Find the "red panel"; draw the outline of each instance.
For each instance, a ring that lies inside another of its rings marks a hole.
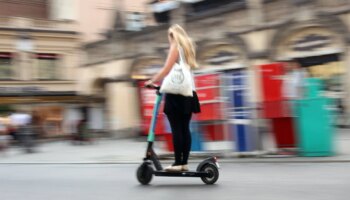
[[[198,97],[201,104],[201,113],[200,113],[196,115],[196,119],[200,121],[215,120],[223,119],[222,108],[222,104],[218,102],[215,102],[215,100],[218,100],[220,96],[220,74],[216,73],[217,74],[207,74],[199,75],[195,76],[195,80],[196,84],[197,92]],[[207,102],[207,101],[211,101],[212,102]]]
[[[219,86],[220,84],[220,75],[218,74],[207,74],[203,75],[199,75],[195,76],[195,82],[197,89],[204,87]]]
[[[13,57],[13,53],[4,52],[0,52],[0,58],[12,58]]]
[[[223,124],[216,124],[212,125],[205,125],[201,127],[202,130],[206,141],[220,141],[225,140],[225,134],[224,136],[225,130],[225,125]]]
[[[261,103],[261,113],[260,113],[262,118],[275,118],[292,117],[292,114],[289,102],[287,101],[266,101]]]
[[[281,76],[284,74],[283,63],[274,63],[272,64],[261,65],[260,68],[260,73],[261,79],[262,95],[263,101],[268,101],[281,100],[283,99],[282,90],[282,81]]]
[[[219,99],[220,93],[219,88],[209,88],[205,89],[197,89],[197,91],[196,91],[200,102],[205,101],[215,100]]]
[[[158,135],[167,133],[165,125],[165,120],[167,120],[163,114],[161,114],[161,115],[157,117],[157,121],[155,130],[155,134]],[[143,135],[147,135],[150,127],[151,122],[151,118],[147,117],[143,117],[142,122],[142,126],[141,124],[142,129],[142,133]]]
[[[60,56],[56,54],[46,53],[47,54],[43,53],[38,53],[40,54],[36,54],[36,58],[41,59],[58,59],[59,57]]]
[[[277,148],[292,148],[296,147],[295,140],[295,133],[294,129],[293,118],[275,118],[271,120],[273,135],[274,135]]]
[[[222,113],[223,106],[222,103],[202,103],[201,106],[201,112],[195,115],[195,119],[200,121],[215,120],[219,120],[224,118],[224,117]]]
[[[162,136],[164,143],[165,141],[166,149],[171,152],[172,152],[174,151],[173,140],[172,134],[166,134],[162,135]]]

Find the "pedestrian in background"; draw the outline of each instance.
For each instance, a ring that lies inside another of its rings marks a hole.
[[[9,119],[6,117],[0,117],[0,152],[5,150],[8,147],[10,143],[11,137],[9,134],[8,130],[8,126],[10,125]]]
[[[20,111],[22,112],[16,112],[10,115],[10,117],[11,123],[15,126],[16,130],[16,135],[18,139],[19,143],[20,146],[28,153],[33,153],[34,151],[35,141],[35,137],[32,128],[32,116],[25,111]]]
[[[293,116],[295,116],[295,105],[296,107],[295,101],[304,97],[304,86],[305,86],[304,82],[308,75],[306,70],[301,66],[297,59],[293,59],[287,62],[286,63],[285,71],[285,75],[283,79],[283,88],[282,90],[284,98],[288,101],[288,105]]]

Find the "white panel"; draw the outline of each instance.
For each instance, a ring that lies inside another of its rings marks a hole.
[[[236,124],[247,125],[251,124],[251,120],[249,119],[232,119],[231,118],[230,123]]]
[[[77,0],[51,0],[51,18],[54,20],[77,20],[78,10],[78,4]]]
[[[141,29],[145,27],[144,20],[145,22],[145,16],[143,14],[139,13],[130,13],[126,14],[126,29],[130,31],[140,31]]]
[[[63,123],[63,131],[66,133],[73,133],[77,131],[76,129],[76,125],[79,120],[83,118],[82,117],[81,112],[76,108],[72,108],[73,107],[69,108],[65,108],[64,112]]]
[[[89,128],[97,130],[101,130],[104,129],[104,115],[103,108],[101,107],[94,107],[89,109],[89,120],[90,118],[89,124]]]
[[[210,151],[227,150],[232,150],[234,146],[233,142],[229,141],[213,141],[209,142],[205,142],[203,143],[205,151],[206,149],[206,151]]]
[[[50,19],[55,20],[58,18],[59,8],[59,4],[58,0],[50,0],[49,4],[50,8],[49,15],[50,13]]]
[[[153,12],[157,12],[159,13],[175,9],[176,8],[179,6],[179,3],[174,1],[164,1],[166,2],[161,2],[153,4],[152,3],[152,8]]]

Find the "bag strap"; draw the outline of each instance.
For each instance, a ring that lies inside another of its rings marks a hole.
[[[181,63],[185,63],[186,65],[186,62],[184,58],[185,58],[184,54],[183,49],[180,45],[178,49],[179,50],[179,54],[180,60]]]
[[[184,65],[189,67],[189,70],[190,68],[187,64],[185,59],[183,58],[185,58],[183,49],[180,45],[179,47],[179,53],[180,61],[182,64],[186,64]],[[194,80],[192,71],[190,69],[191,75],[190,79],[191,77],[192,86],[192,90],[196,91],[195,83]]]

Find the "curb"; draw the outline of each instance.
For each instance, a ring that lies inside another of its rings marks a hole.
[[[350,163],[350,158],[322,157],[305,158],[303,157],[276,157],[272,158],[260,157],[224,157],[218,156],[218,163],[248,163],[253,164],[283,163],[293,164],[294,163],[298,164],[303,163]],[[99,165],[104,164],[102,165],[129,164],[138,164],[142,163],[142,159],[132,160],[117,160],[95,161],[57,161],[53,162],[47,161],[18,162],[0,162],[0,166],[3,165]],[[192,156],[190,158],[189,163],[198,163],[202,160],[210,156],[207,155],[197,156],[198,157]],[[160,157],[161,162],[167,164],[165,163],[171,164],[173,161],[173,157]]]
[[[239,153],[235,152],[235,153],[230,152],[230,153],[225,152],[217,153],[205,153],[195,152],[191,153],[189,162],[198,161],[209,157],[216,156],[220,162],[225,163],[346,163],[350,162],[350,156],[343,157],[340,155],[332,157],[302,157],[295,155],[282,155],[274,154],[270,152],[259,152]],[[168,153],[169,154],[163,154],[159,155],[159,159],[164,161],[169,160],[173,160],[173,155]]]
[[[275,160],[253,159],[246,159],[248,160],[242,159],[237,160],[227,159],[219,159],[219,163],[236,163],[245,164],[243,163],[250,164],[273,164],[271,163],[277,164],[275,163],[284,164],[289,164],[314,163],[350,163],[350,159],[348,160]],[[0,163],[0,166],[5,165],[124,165],[122,164],[131,165],[138,164],[142,163],[142,159],[137,161],[112,161],[90,162],[84,162],[86,161],[80,162],[8,162]],[[188,162],[191,163],[198,163],[202,160],[192,160]],[[171,161],[167,162],[161,162],[166,164],[170,164],[173,162]]]

